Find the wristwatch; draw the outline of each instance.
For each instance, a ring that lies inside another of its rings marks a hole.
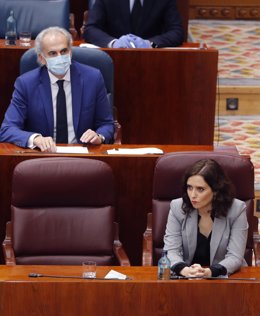
[[[97,134],[100,139],[101,139],[101,143],[104,143],[105,141],[105,137],[101,134]]]
[[[154,48],[158,48],[158,45],[156,43],[152,42],[149,43],[151,43],[151,47]]]

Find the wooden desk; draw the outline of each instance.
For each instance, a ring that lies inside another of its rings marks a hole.
[[[216,50],[210,49],[200,50],[195,47],[185,47],[172,49],[135,50],[103,49],[113,58],[115,69],[115,105],[118,110],[119,121],[123,127],[123,143],[154,144],[184,144],[213,145],[216,87],[218,54]]]
[[[122,155],[107,155],[106,150],[110,148],[116,148],[121,146],[111,145],[104,145],[100,146],[89,146],[90,155],[65,155],[70,156],[98,159],[106,162],[111,166],[115,176],[116,181],[117,195],[116,216],[120,226],[120,238],[123,243],[133,265],[141,265],[142,235],[146,227],[146,215],[151,209],[152,186],[154,165],[159,155],[130,156]],[[10,218],[11,185],[13,169],[20,162],[24,160],[52,156],[59,156],[56,154],[48,154],[33,150],[25,149],[6,143],[0,143],[0,245],[5,237],[5,224]],[[178,151],[213,150],[213,146],[195,146],[153,145],[162,149],[165,153],[169,152]],[[146,145],[132,146],[128,145],[124,147],[146,147]],[[0,252],[0,263],[3,262],[2,252]]]
[[[18,266],[12,267],[0,266],[0,311],[2,316],[11,316],[15,315],[26,316],[30,315],[53,316],[89,315],[102,316],[122,316],[156,316],[163,315],[167,316],[208,315],[212,316],[227,315],[245,315],[256,316],[260,315],[259,295],[260,291],[260,279],[253,281],[209,280],[179,280],[157,281],[157,267],[112,267],[116,270],[130,276],[133,280],[93,280],[58,278],[29,278],[28,274],[32,272],[55,275],[68,275],[81,276],[82,267],[44,266]],[[252,278],[253,277],[260,278],[260,268],[244,268],[239,272],[230,277]],[[104,277],[111,267],[98,267],[97,272],[97,277]]]
[[[172,144],[213,145],[217,72],[218,52],[214,49],[206,49],[202,50],[190,45],[185,47],[169,49],[103,49],[113,58],[115,70],[115,85],[114,104],[118,110],[118,117],[123,129],[122,138],[123,144]],[[10,102],[14,82],[19,73],[19,60],[25,49],[19,46],[11,48],[5,46],[3,40],[0,40],[0,67],[1,71],[0,82],[1,103],[0,112],[0,123]]]

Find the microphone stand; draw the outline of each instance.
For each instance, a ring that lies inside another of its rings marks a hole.
[[[96,278],[98,277],[93,278],[89,277],[73,276],[55,275],[42,274],[36,273],[30,273],[29,272],[28,277],[35,278],[43,277],[52,278],[67,278],[76,279],[99,280],[128,280],[132,279],[128,277],[126,279],[112,278]]]

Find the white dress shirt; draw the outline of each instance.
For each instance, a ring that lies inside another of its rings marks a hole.
[[[131,0],[129,1],[130,5],[130,11],[131,13],[135,0]],[[140,0],[142,7],[143,5],[144,0]]]

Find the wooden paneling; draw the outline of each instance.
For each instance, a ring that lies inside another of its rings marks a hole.
[[[260,19],[260,5],[259,0],[227,0],[229,1],[221,0],[190,0],[189,13],[189,18],[192,19],[201,19],[199,18],[206,19],[249,19],[253,20],[256,19]]]
[[[260,86],[219,86],[217,97],[216,108],[216,115],[260,115]],[[228,98],[238,98],[238,110],[226,110],[226,103]]]
[[[104,49],[112,57],[115,67],[115,104],[118,110],[119,120],[123,128],[123,143],[143,143],[150,144],[154,143],[167,144],[213,144],[213,139],[216,89],[216,81],[218,57],[218,51],[209,49],[202,50],[190,47],[181,49],[127,50],[113,49]]]

